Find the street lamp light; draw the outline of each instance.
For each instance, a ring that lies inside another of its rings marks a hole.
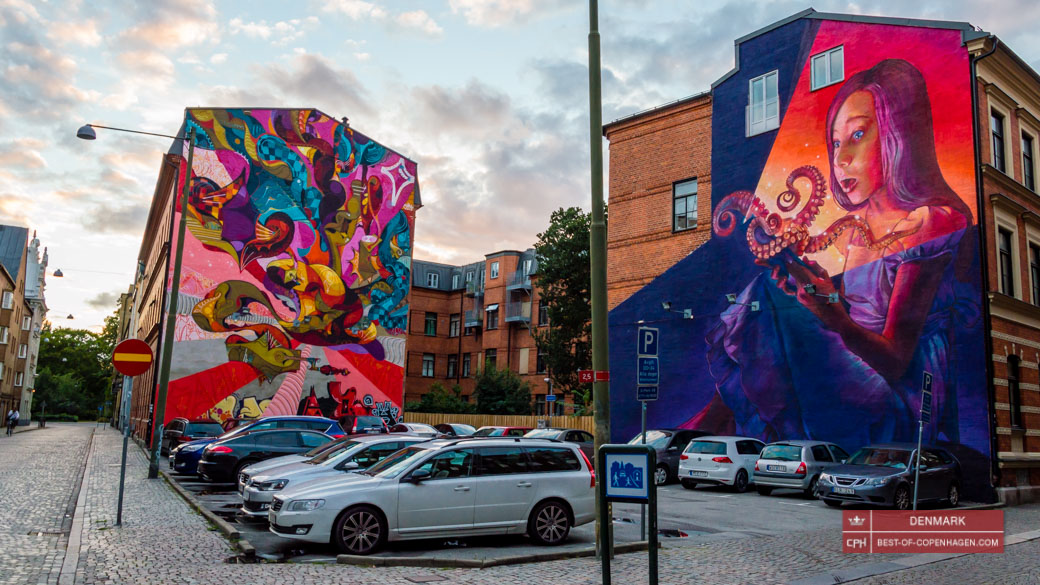
[[[151,438],[152,450],[149,464],[148,479],[158,478],[158,460],[160,455],[162,438],[161,432],[164,421],[176,320],[186,227],[189,187],[191,179],[193,156],[195,144],[195,127],[190,128],[186,137],[169,135],[90,124],[86,124],[77,131],[77,137],[87,140],[96,140],[95,128],[100,128],[124,132],[169,138],[188,142],[185,180],[181,191],[181,215],[179,220],[177,242],[172,280],[172,287],[166,319],[166,328],[161,342],[162,350],[160,365],[158,390]],[[124,460],[128,435],[124,430]]]

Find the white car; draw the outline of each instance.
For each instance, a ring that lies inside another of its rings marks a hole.
[[[693,489],[699,484],[719,484],[733,487],[738,493],[743,493],[754,480],[754,467],[760,453],[764,447],[764,443],[754,438],[735,436],[706,436],[696,438],[688,444],[680,457],[678,477],[684,488]]]
[[[358,435],[347,440],[337,442],[337,447],[323,452],[307,460],[289,463],[251,475],[240,492],[243,499],[241,514],[266,518],[274,494],[291,485],[323,477],[341,477],[345,473],[367,469],[402,448],[428,440],[426,437],[412,437],[399,434]]]
[[[527,534],[539,544],[556,545],[565,541],[571,528],[595,520],[595,474],[589,461],[576,445],[539,439],[511,438],[466,438],[439,439],[408,446],[365,471],[310,481],[289,488],[274,497],[269,513],[270,531],[282,536],[317,543],[332,543],[345,553],[362,555],[372,553],[389,541],[446,537],[452,538],[496,534]]]

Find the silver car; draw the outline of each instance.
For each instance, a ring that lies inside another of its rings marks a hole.
[[[775,488],[788,488],[802,491],[806,497],[815,497],[816,488],[820,475],[827,470],[845,462],[849,456],[840,446],[831,443],[808,440],[793,440],[771,443],[763,449],[755,465],[754,472],[755,482],[758,494],[768,496]]]

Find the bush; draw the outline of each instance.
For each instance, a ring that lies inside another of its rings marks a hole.
[[[77,415],[64,413],[57,413],[51,414],[45,413],[41,416],[38,412],[34,417],[37,421],[41,418],[51,422],[78,422],[79,418]]]
[[[406,412],[438,413],[455,414],[469,414],[475,412],[475,405],[466,402],[461,399],[462,388],[455,384],[450,390],[439,382],[434,382],[427,393],[422,396],[420,402],[410,402],[405,407]]]
[[[500,370],[488,362],[483,370],[477,374],[474,392],[476,399],[478,412],[482,414],[517,415],[531,415],[531,396],[529,384],[512,371],[507,369]]]

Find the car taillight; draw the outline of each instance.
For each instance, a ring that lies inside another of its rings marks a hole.
[[[220,445],[222,446],[212,446],[205,449],[211,453],[225,454],[233,452],[230,447]]]
[[[754,469],[756,471],[760,471],[759,465],[759,461],[756,461]]]
[[[330,434],[328,435],[334,439],[338,439],[343,437],[346,435],[340,434]]]
[[[584,451],[578,450],[584,460],[590,472],[590,488],[594,488],[596,485],[595,469],[594,468]]]
[[[807,472],[807,468],[805,463],[801,462],[795,473],[798,475],[805,475]]]
[[[713,457],[712,461],[719,463],[729,464],[733,463],[731,459],[727,456],[721,456],[717,457]]]
[[[689,458],[689,456],[685,454],[681,454],[680,456],[680,460],[688,460]]]

